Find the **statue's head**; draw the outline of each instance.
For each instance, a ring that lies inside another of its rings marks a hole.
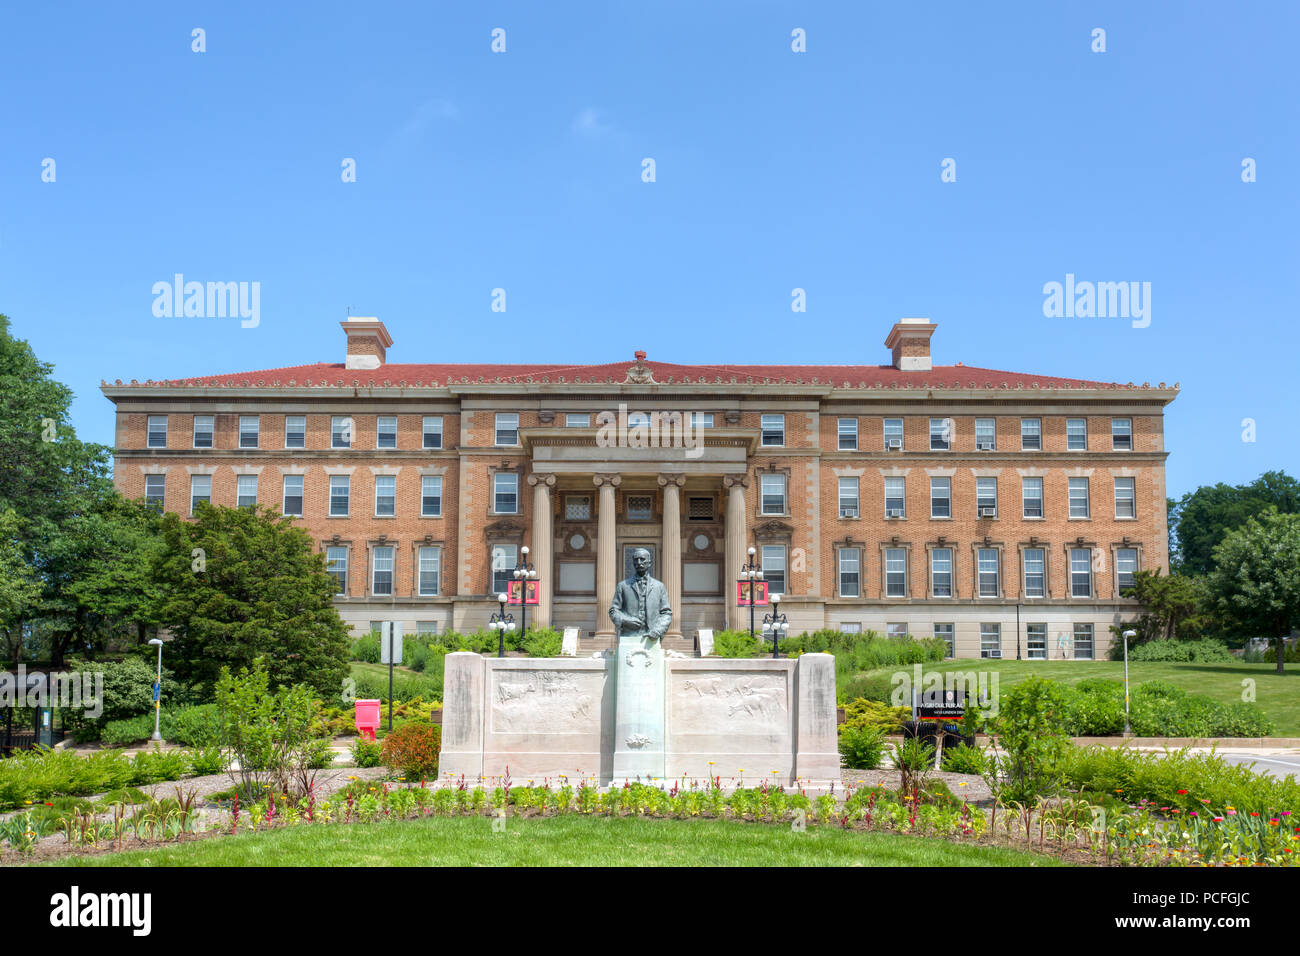
[[[637,577],[643,577],[649,574],[653,561],[652,557],[648,549],[642,548],[638,548],[633,551],[632,558],[632,563]]]

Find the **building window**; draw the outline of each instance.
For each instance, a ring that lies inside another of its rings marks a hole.
[[[930,418],[929,423],[930,450],[950,450],[950,420],[946,418]]]
[[[1114,450],[1132,450],[1132,421],[1128,418],[1114,418],[1111,425],[1112,433],[1112,446]]]
[[[566,413],[565,418],[565,426],[573,428],[585,428],[590,426],[590,415],[581,413]]]
[[[992,518],[997,517],[998,507],[997,478],[993,477],[980,477],[976,479],[977,516],[981,518]]]
[[[934,598],[949,598],[953,596],[952,585],[952,565],[953,551],[949,548],[936,548],[931,550],[931,593]]]
[[[955,657],[954,627],[953,623],[935,623],[933,626],[933,637],[944,641],[946,648],[946,657],[951,658]]]
[[[565,519],[572,521],[590,520],[592,513],[592,499],[590,495],[565,495]]]
[[[840,548],[839,553],[839,593],[841,597],[851,597],[855,598],[861,596],[860,560],[860,549],[854,548]]]
[[[1000,625],[996,623],[981,623],[980,628],[980,657],[986,659],[1000,659],[1002,655]]]
[[[285,416],[285,448],[306,448],[306,416]]]
[[[441,517],[442,484],[443,480],[441,476],[434,476],[426,475],[421,477],[421,516],[426,517]]]
[[[761,567],[765,580],[768,584],[769,594],[784,594],[786,590],[786,547],[781,545],[764,545],[761,549]]]
[[[976,418],[975,423],[976,450],[996,450],[996,420],[992,418]]]
[[[417,634],[435,636],[438,632],[438,622],[434,621],[417,621]]]
[[[423,416],[422,421],[422,448],[427,449],[441,449],[443,445],[443,420],[441,416]]]
[[[761,446],[782,446],[785,442],[785,420],[783,414],[763,414],[761,418]]]
[[[327,561],[327,573],[336,580],[336,595],[346,595],[347,589],[348,547],[343,546],[331,546],[326,549]]]
[[[1024,594],[1026,598],[1038,598],[1045,597],[1045,550],[1041,548],[1027,548],[1023,550],[1024,573]]]
[[[1026,658],[1033,660],[1047,660],[1047,625],[1043,623],[1028,623],[1026,627]]]
[[[1135,518],[1135,479],[1131,477],[1117,477],[1115,481],[1114,491],[1115,503],[1115,518]]]
[[[352,418],[347,416],[334,416],[331,420],[331,448],[346,449],[351,447],[352,437]]]
[[[1069,478],[1068,483],[1069,517],[1074,518],[1088,518],[1090,514],[1089,491],[1089,478],[1083,477],[1081,478]]]
[[[493,546],[491,562],[492,584],[492,593],[497,594],[507,593],[508,585],[517,562],[517,546],[513,544],[499,544]]]
[[[330,499],[329,504],[329,516],[349,516],[350,506],[350,475],[330,475],[329,480]]]
[[[631,494],[626,496],[627,517],[629,521],[649,521],[653,519],[653,495]]]
[[[1073,628],[1074,634],[1074,659],[1090,660],[1094,658],[1093,639],[1093,623],[1076,623]]]
[[[1041,450],[1041,420],[1037,418],[1023,418],[1021,422],[1021,428],[1022,450]]]
[[[378,475],[375,479],[375,516],[380,517],[395,516],[396,477],[389,475]]]
[[[518,474],[511,472],[498,472],[493,474],[493,490],[494,512],[498,514],[514,514],[518,512]]]
[[[978,597],[998,597],[1000,593],[1000,582],[999,553],[998,549],[977,549],[977,559]]]
[[[765,515],[783,515],[786,511],[786,489],[785,485],[786,477],[782,474],[763,474],[760,481],[761,513]]]
[[[689,497],[688,502],[687,516],[689,521],[711,521],[714,517],[714,499],[710,497]]]
[[[886,637],[891,639],[900,640],[905,640],[908,636],[908,625],[904,622],[886,623]]]
[[[1087,451],[1087,426],[1086,419],[1078,418],[1071,418],[1066,421],[1067,450]]]
[[[393,416],[379,416],[376,423],[376,448],[381,449],[395,449],[397,445],[397,418]]]
[[[193,426],[193,448],[213,448],[214,415],[195,415]]]
[[[859,479],[855,477],[839,477],[838,482],[838,499],[839,517],[844,518],[859,518]]]
[[[257,503],[258,475],[237,475],[237,507],[255,507]]]
[[[858,450],[858,420],[854,418],[839,418],[837,424],[838,450]]]
[[[905,477],[886,477],[884,481],[885,491],[885,517],[890,518],[906,518],[906,510]]]
[[[376,596],[389,596],[393,595],[394,571],[394,548],[390,546],[380,546],[373,549],[372,587],[372,594]]]
[[[239,448],[255,448],[259,447],[260,431],[260,416],[240,416],[239,423]]]
[[[418,549],[418,593],[422,596],[433,596],[439,594],[441,548],[434,546],[423,546]]]
[[[211,489],[212,477],[208,475],[191,475],[190,516],[194,514],[196,506],[201,502],[210,503],[211,499]]]
[[[903,598],[907,596],[907,578],[906,549],[896,548],[887,548],[885,552],[885,597],[890,598]]]
[[[496,413],[495,418],[495,444],[499,446],[513,446],[519,444],[518,428],[519,424],[519,417],[517,413]]]
[[[1043,518],[1043,479],[1036,477],[1022,478],[1022,512],[1024,518]]]
[[[714,413],[690,412],[688,419],[689,426],[693,429],[698,428],[714,428]]]
[[[148,416],[147,423],[147,448],[165,448],[167,444],[167,436],[168,420],[167,416]]]
[[[951,479],[947,477],[930,477],[931,518],[951,518]]]
[[[1116,564],[1117,586],[1120,596],[1128,596],[1125,592],[1133,588],[1135,583],[1135,577],[1138,567],[1138,550],[1131,548],[1118,548],[1116,552]]]
[[[902,418],[885,418],[883,422],[884,450],[902,450],[904,446],[904,430]]]
[[[284,475],[283,480],[282,510],[284,515],[301,517],[303,513],[304,481],[304,475]]]
[[[1091,577],[1091,550],[1086,548],[1070,549],[1070,566],[1071,596],[1077,598],[1086,598],[1092,596]]]
[[[154,505],[161,510],[165,501],[165,475],[146,475],[144,485],[145,489],[144,498],[147,504]]]

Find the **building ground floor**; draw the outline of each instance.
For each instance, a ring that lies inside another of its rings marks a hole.
[[[997,602],[929,602],[854,604],[788,595],[781,605],[793,635],[826,628],[849,632],[873,631],[883,635],[943,639],[949,648],[949,656],[964,659],[1106,660],[1115,637],[1110,628],[1132,621],[1136,611],[1130,602],[1112,605],[1020,604]],[[342,617],[358,637],[387,620],[402,621],[404,633],[472,632],[486,625],[499,606],[491,600],[448,597],[443,599],[345,599],[337,604]],[[680,609],[674,608],[681,635],[667,638],[664,646],[687,653],[694,652],[699,631],[726,629],[729,610],[741,630],[749,627],[749,609],[729,606],[721,597],[701,600],[683,599]],[[598,631],[603,616],[591,598],[554,597],[548,623],[559,631],[572,626],[579,631],[579,653],[585,654],[611,647],[614,638]],[[762,634],[762,617],[771,607],[757,607],[754,616],[755,633]],[[525,616],[518,605],[507,608],[518,625]],[[528,627],[538,622],[536,607],[526,609]]]

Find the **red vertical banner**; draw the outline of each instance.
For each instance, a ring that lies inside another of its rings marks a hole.
[[[768,582],[754,582],[753,587],[754,599],[753,604],[757,606],[765,606],[769,604],[768,591]],[[751,586],[749,582],[737,582],[737,606],[750,606],[749,595]]]

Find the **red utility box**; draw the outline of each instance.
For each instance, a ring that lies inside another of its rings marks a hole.
[[[372,741],[376,740],[376,732],[380,725],[381,700],[377,699],[357,699],[355,703],[355,725],[359,733],[364,737]]]

